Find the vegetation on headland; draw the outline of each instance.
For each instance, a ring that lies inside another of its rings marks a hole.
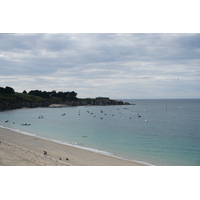
[[[28,92],[25,91],[25,89],[22,93],[16,92],[13,88],[6,86],[8,87],[2,88],[4,87],[0,87],[0,111],[5,110],[20,108],[27,107],[31,108],[36,107],[47,107],[51,105],[52,104],[62,104],[70,106],[92,105],[119,105],[128,104],[121,101],[113,100],[112,100],[107,97],[87,98],[83,99],[77,98],[77,93],[73,91],[71,92],[57,92],[54,90],[50,92],[38,90],[32,90]]]

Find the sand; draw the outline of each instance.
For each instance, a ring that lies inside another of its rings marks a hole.
[[[61,107],[67,107],[67,105],[65,104],[52,104],[48,107],[56,108]]]
[[[65,145],[31,136],[26,135],[6,129],[0,127],[0,166],[143,166],[143,164],[135,162],[120,159],[92,152],[71,146]],[[44,151],[46,151],[48,155],[44,155]]]

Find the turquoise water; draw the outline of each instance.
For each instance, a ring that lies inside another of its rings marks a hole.
[[[49,108],[42,108],[22,109],[0,112],[0,125],[15,130],[24,134],[31,134],[43,138],[61,143],[67,144],[104,154],[130,160],[134,160],[155,165],[170,165],[181,166],[186,165],[195,166],[200,166],[200,100],[196,99],[185,99],[181,100],[123,100],[137,105],[109,106],[93,106],[87,107],[83,106],[77,107]],[[30,123],[30,126],[21,126],[22,123]],[[37,118],[41,115],[45,117],[41,119]],[[138,118],[138,112],[142,116]],[[6,118],[10,121],[5,122]]]

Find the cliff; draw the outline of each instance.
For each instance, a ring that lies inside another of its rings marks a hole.
[[[28,102],[22,101],[24,102],[9,103],[11,102],[0,102],[0,111],[9,110],[16,109],[25,108],[23,107],[30,108],[43,107],[47,107],[51,104],[48,102]]]
[[[8,110],[17,109],[25,107],[29,108],[42,107],[47,107],[51,104],[43,98],[36,96],[23,94],[19,93],[14,93],[16,94],[4,95],[0,95],[0,111]]]
[[[123,101],[113,100],[106,98],[108,99],[96,99],[98,98],[94,99],[89,98],[87,99],[79,99],[75,101],[65,101],[65,104],[69,106],[85,106],[89,105],[94,106],[101,105],[99,106],[115,105],[130,105],[130,104],[126,102],[124,103]]]

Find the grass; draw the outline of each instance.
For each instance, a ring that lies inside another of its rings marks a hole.
[[[41,102],[45,101],[45,99],[40,97],[26,94],[20,93],[13,93],[15,94],[6,95],[8,96],[2,95],[0,95],[0,101],[2,102],[6,102],[4,101],[8,102],[13,103],[25,101],[26,102]]]

